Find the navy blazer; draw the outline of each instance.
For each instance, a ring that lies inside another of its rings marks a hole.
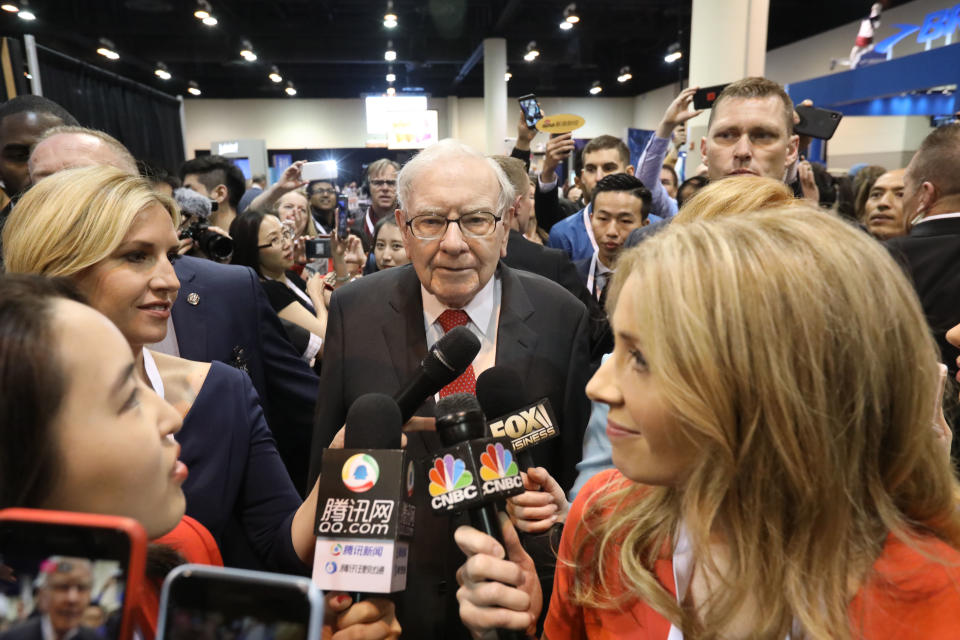
[[[181,357],[206,362],[218,360],[246,370],[258,394],[281,456],[294,484],[301,493],[305,493],[313,419],[319,383],[318,377],[299,356],[288,339],[253,270],[247,267],[224,265],[208,260],[183,256],[173,265],[182,286],[171,311]]]

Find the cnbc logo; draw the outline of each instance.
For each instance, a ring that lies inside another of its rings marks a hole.
[[[480,456],[480,476],[484,482],[481,489],[484,496],[502,491],[506,491],[523,487],[523,482],[517,465],[513,458],[512,452],[505,449],[501,443],[487,445],[486,449]]]
[[[348,490],[358,493],[369,491],[376,483],[379,477],[379,465],[373,457],[367,454],[355,454],[346,460],[342,468],[342,481]]]
[[[455,505],[466,500],[477,498],[477,489],[473,482],[473,474],[466,467],[464,461],[450,454],[446,454],[441,458],[435,459],[434,464],[429,470],[429,492],[432,497],[431,504],[434,509],[439,509]]]

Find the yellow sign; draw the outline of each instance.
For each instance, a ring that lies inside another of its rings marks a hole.
[[[552,134],[566,133],[581,128],[586,123],[583,117],[571,114],[558,114],[542,118],[537,124],[536,127],[539,131]]]

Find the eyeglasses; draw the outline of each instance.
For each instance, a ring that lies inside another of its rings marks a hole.
[[[296,232],[292,227],[285,224],[281,235],[274,237],[269,243],[258,245],[258,249],[263,249],[271,247],[278,248],[282,248],[284,243],[288,241],[292,241],[296,237]]]
[[[323,189],[316,189],[312,191],[312,194],[319,195],[334,195],[337,193],[335,189],[329,188],[325,188]]]
[[[415,237],[425,240],[433,240],[441,237],[445,234],[450,223],[454,223],[458,225],[462,234],[470,238],[483,238],[493,234],[497,223],[503,219],[489,212],[482,211],[466,214],[454,219],[428,214],[417,216],[405,222]]]
[[[375,179],[370,181],[370,184],[375,187],[388,187],[395,188],[398,182],[395,180]]]

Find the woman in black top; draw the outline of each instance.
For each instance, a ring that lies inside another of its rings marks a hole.
[[[322,338],[326,331],[327,310],[323,300],[324,281],[322,277],[315,275],[306,282],[289,269],[293,266],[293,236],[276,215],[248,211],[237,217],[231,225],[230,232],[235,245],[232,263],[250,267],[259,275],[261,283],[274,309],[279,317],[301,327]]]

